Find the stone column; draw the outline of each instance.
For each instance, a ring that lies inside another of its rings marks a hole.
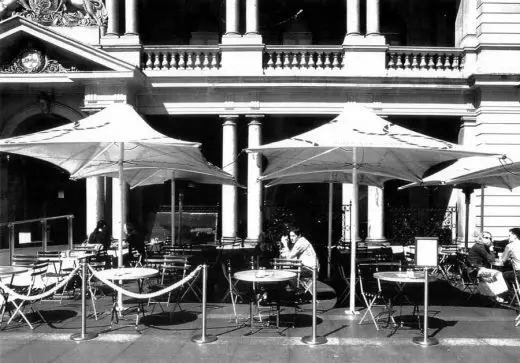
[[[121,195],[120,183],[119,178],[112,178],[112,234],[113,238],[121,240],[121,225],[123,213],[127,214],[126,212],[128,209],[128,188],[125,189],[125,195]],[[125,202],[125,206],[123,212],[121,209],[121,197]]]
[[[380,0],[367,0],[366,5],[366,35],[380,35]]]
[[[138,20],[137,11],[138,7],[137,0],[125,0],[125,35],[138,35]]]
[[[353,188],[352,184],[342,184],[342,205],[345,206],[351,205],[352,202]],[[351,222],[350,220],[352,212],[351,209],[347,209],[348,213],[344,213],[343,218],[345,218],[342,223],[345,227],[342,234],[343,235],[342,239],[345,241],[350,242],[350,230]],[[359,233],[359,228],[355,239],[358,241],[360,240]]]
[[[383,189],[378,187],[370,186],[368,188],[368,225],[367,242],[382,242],[386,241],[384,234],[384,200]]]
[[[119,4],[118,0],[106,0],[106,5],[108,16],[108,20],[107,31],[106,35],[113,36],[119,36]]]
[[[86,179],[86,207],[87,211],[86,222],[86,232],[87,236],[93,231],[98,221],[105,218],[104,214],[105,198],[105,182],[104,177],[90,177]]]
[[[258,34],[258,0],[246,0],[246,34]]]
[[[223,147],[222,154],[222,169],[237,178],[238,170],[236,159],[237,155],[237,123],[238,115],[225,115],[220,117],[224,118],[222,142]],[[222,185],[222,240],[232,241],[236,240],[237,234],[237,187],[232,185]]]
[[[466,230],[468,234],[467,238],[470,243],[474,242],[474,238],[477,231],[477,225],[476,221],[477,205],[480,202],[476,196],[476,192],[469,195],[469,211],[466,207],[467,197],[461,189],[456,189],[458,196],[457,210],[458,210],[460,218],[458,218],[457,232],[457,242],[461,244],[465,242],[466,238]],[[477,142],[476,135],[477,120],[475,116],[465,116],[461,118],[462,123],[458,138],[458,143],[469,147],[475,146]],[[466,227],[466,220],[468,221],[468,225]]]
[[[238,34],[238,19],[239,13],[238,0],[226,0],[226,35],[233,34]]]
[[[347,0],[346,8],[347,12],[346,16],[347,20],[347,35],[360,35],[360,0]]]
[[[248,173],[247,196],[247,238],[248,242],[256,242],[260,233],[262,230],[262,183],[257,179],[260,177],[262,166],[262,161],[261,156],[256,153],[248,153]],[[262,131],[262,124],[260,120],[264,116],[252,115],[248,115],[245,117],[251,120],[248,125],[248,148],[256,147],[261,145]]]

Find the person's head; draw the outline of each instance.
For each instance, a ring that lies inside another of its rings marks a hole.
[[[513,242],[520,239],[520,228],[514,227],[516,228],[511,228],[509,231],[509,242]]]
[[[124,229],[125,233],[129,234],[134,232],[135,230],[135,228],[133,224],[129,222],[127,222],[126,224],[125,222]]]
[[[106,228],[107,226],[106,222],[104,221],[106,220],[99,220],[96,225],[96,230],[101,230]]]
[[[487,231],[483,231],[479,237],[479,242],[487,246],[490,246],[492,243],[493,242],[491,233]]]
[[[289,229],[289,235],[290,241],[294,244],[301,235],[301,231],[300,228],[296,227],[292,227],[290,228]]]

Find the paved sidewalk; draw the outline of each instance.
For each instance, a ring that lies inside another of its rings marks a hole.
[[[429,319],[430,328],[429,333],[437,338],[441,344],[424,348],[413,343],[412,338],[421,334],[413,324],[415,319],[408,319],[403,329],[384,328],[377,332],[369,320],[361,325],[356,321],[347,320],[343,309],[335,308],[318,315],[317,335],[327,337],[326,345],[308,346],[302,342],[301,337],[312,335],[311,310],[305,310],[298,313],[295,328],[282,324],[281,334],[272,328],[262,329],[249,336],[250,327],[236,327],[233,316],[231,304],[208,304],[207,317],[207,334],[217,336],[216,342],[200,345],[192,342],[191,337],[201,333],[201,305],[197,303],[182,304],[183,310],[172,314],[156,312],[143,318],[137,333],[133,327],[120,327],[110,331],[109,298],[103,298],[98,301],[98,308],[105,312],[99,320],[87,319],[87,332],[95,332],[100,335],[91,341],[75,342],[70,340],[70,334],[81,332],[81,318],[78,313],[80,305],[78,301],[65,302],[61,305],[49,302],[43,303],[41,307],[50,324],[42,324],[33,331],[18,323],[0,332],[0,361],[5,362],[235,362],[441,362],[520,362],[520,341],[519,328],[515,328],[513,322],[516,312],[505,308],[474,307],[432,306],[430,310],[434,316]],[[247,316],[248,306],[240,303],[238,314],[243,321]],[[283,321],[292,320],[292,310],[282,312]],[[402,313],[406,316],[411,313],[406,307]]]

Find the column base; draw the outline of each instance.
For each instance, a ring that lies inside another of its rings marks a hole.
[[[243,242],[243,246],[249,248],[255,248],[258,243],[258,239],[256,238],[246,238]]]
[[[244,241],[240,238],[232,236],[233,237],[222,237],[219,242],[219,244],[223,249],[227,249],[240,248],[244,247]]]
[[[389,244],[389,242],[383,237],[375,238],[377,237],[371,238],[372,237],[367,237],[365,241],[368,244],[366,245],[381,246],[381,247],[388,246]]]

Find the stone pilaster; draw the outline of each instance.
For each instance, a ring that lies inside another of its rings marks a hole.
[[[224,119],[222,130],[222,144],[223,148],[222,153],[222,169],[237,178],[238,170],[236,159],[237,155],[237,115],[224,115],[220,117]],[[233,185],[222,185],[222,240],[235,240],[237,236],[237,187]]]
[[[238,0],[226,0],[226,35],[238,35],[239,32],[238,27],[238,21],[239,13]]]
[[[383,189],[378,187],[372,186],[368,186],[368,219],[367,242],[372,243],[385,242],[386,240],[384,233],[384,196]]]
[[[93,231],[98,220],[105,219],[104,211],[105,203],[105,182],[104,177],[90,177],[86,179],[86,233],[87,235]]]
[[[262,230],[262,183],[257,179],[260,177],[262,166],[261,156],[257,153],[250,153],[248,156],[248,173],[247,196],[247,241],[252,242],[257,241],[259,235]],[[262,131],[262,126],[261,119],[264,116],[252,115],[245,116],[251,121],[248,124],[248,147],[253,148],[261,145]]]
[[[119,0],[106,0],[106,6],[108,15],[107,36],[119,36]]]
[[[138,20],[137,11],[138,7],[137,0],[125,0],[125,36],[138,36]]]

